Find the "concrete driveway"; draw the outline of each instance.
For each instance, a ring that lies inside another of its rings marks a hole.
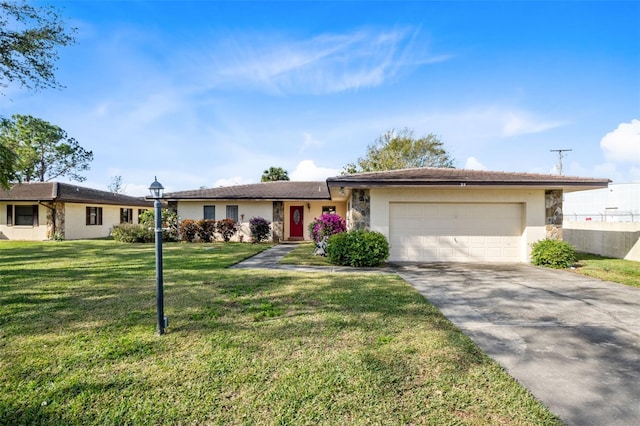
[[[570,272],[550,270],[522,264],[497,265],[485,264],[402,264],[397,267],[398,274],[411,284],[485,351],[566,423],[570,425],[640,425],[640,289],[583,277]]]

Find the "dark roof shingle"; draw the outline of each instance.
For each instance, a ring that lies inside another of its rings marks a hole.
[[[101,204],[112,205],[120,205],[146,207],[153,207],[153,202],[141,198],[128,196],[65,183],[51,182],[29,182],[29,183],[14,184],[10,190],[0,190],[0,201],[46,201]]]
[[[275,181],[252,184],[248,184],[224,187],[182,191],[165,194],[164,198],[168,200],[199,199],[235,199],[258,200],[321,200],[330,199],[327,183],[324,181]]]
[[[447,168],[415,168],[397,170],[363,173],[333,177],[327,179],[328,187],[357,186],[365,187],[392,186],[429,186],[440,185],[447,186],[452,185],[459,186],[463,184],[471,186],[537,186],[560,187],[582,187],[607,188],[610,179],[573,177],[554,175],[470,170]]]

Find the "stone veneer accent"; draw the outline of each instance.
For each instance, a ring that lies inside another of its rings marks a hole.
[[[368,230],[370,226],[370,189],[353,189],[351,196],[351,206],[347,214],[347,224],[348,230],[358,229],[363,230]]]
[[[546,238],[562,240],[563,210],[563,190],[545,190],[545,210],[546,232]]]
[[[46,224],[47,228],[46,233],[46,237],[50,239],[54,238],[55,234],[60,237],[64,238],[65,234],[65,203],[50,203],[47,207],[47,211]]]
[[[277,243],[284,239],[284,202],[280,201],[273,201],[273,213],[272,232],[272,236],[273,242]]]

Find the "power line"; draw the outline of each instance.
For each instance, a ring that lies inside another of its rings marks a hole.
[[[563,167],[562,160],[564,156],[563,153],[565,152],[572,151],[572,149],[553,149],[549,151],[552,152],[558,152],[558,166],[557,164],[559,176],[563,174]]]

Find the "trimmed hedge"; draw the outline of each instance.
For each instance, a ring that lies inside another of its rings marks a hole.
[[[122,223],[124,224],[117,225],[113,227],[111,234],[114,240],[121,242],[132,243],[144,243],[153,242],[155,238],[154,230],[140,224],[136,224]]]
[[[359,267],[366,267],[377,266],[385,262],[389,255],[389,248],[388,243],[384,235],[378,232],[372,231],[353,230],[351,231],[334,234],[329,238],[327,246],[327,256],[329,261],[334,264],[341,265]]]
[[[548,239],[533,242],[531,255],[532,257],[532,263],[537,266],[551,267],[556,269],[567,268],[573,265],[577,261],[575,249],[570,243],[564,241]]]

